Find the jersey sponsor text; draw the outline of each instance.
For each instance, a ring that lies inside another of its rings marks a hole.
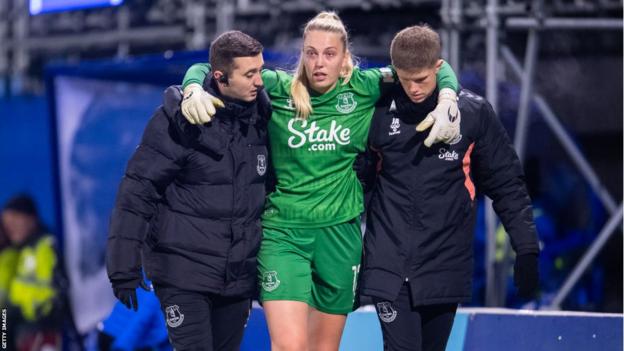
[[[321,128],[318,126],[316,121],[309,123],[308,120],[293,118],[288,123],[288,129],[292,135],[288,139],[288,146],[291,148],[299,148],[309,143],[308,151],[323,151],[336,150],[336,144],[343,145],[348,145],[350,142],[350,129],[337,124],[336,120],[332,120],[329,130]],[[301,122],[300,129],[295,128],[295,122]]]

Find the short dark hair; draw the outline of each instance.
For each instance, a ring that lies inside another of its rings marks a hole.
[[[397,33],[391,42],[390,53],[392,64],[395,68],[406,70],[423,69],[429,68],[435,65],[440,58],[441,54],[441,44],[439,34],[431,29],[428,25],[425,24],[406,28]]]
[[[257,40],[246,34],[240,31],[228,31],[220,35],[211,43],[210,50],[210,57],[209,61],[213,72],[217,70],[227,73],[229,73],[232,68],[234,58],[241,57],[252,57],[262,53],[263,47]]]
[[[34,200],[29,194],[22,193],[10,198],[4,206],[3,210],[8,211],[12,211],[27,215],[34,217],[38,217],[38,213],[36,205]]]

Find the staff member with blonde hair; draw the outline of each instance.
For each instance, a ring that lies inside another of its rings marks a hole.
[[[352,167],[356,156],[365,149],[369,128],[376,103],[381,95],[382,81],[393,82],[393,74],[389,68],[362,70],[354,66],[346,28],[334,12],[321,12],[306,24],[303,35],[303,47],[294,76],[286,72],[265,70],[261,73],[265,88],[272,100],[273,113],[268,125],[271,154],[277,180],[276,190],[269,195],[262,219],[264,228],[261,248],[258,256],[261,300],[265,309],[273,350],[338,350],[347,314],[352,311],[361,258],[362,246],[359,217],[363,210],[363,190]],[[198,89],[198,85],[211,70],[207,64],[198,64],[190,68],[184,80],[185,97],[182,107],[185,117],[194,123],[208,122],[216,100]],[[449,123],[446,113],[457,101],[453,98],[440,100],[438,115],[443,111],[444,118],[438,120],[428,142],[435,142],[440,136],[455,137],[459,122]],[[450,67],[445,63],[438,75],[439,85],[454,98],[457,81]],[[434,115],[423,124],[432,125]]]

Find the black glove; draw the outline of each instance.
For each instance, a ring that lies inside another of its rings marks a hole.
[[[138,310],[138,301],[136,292],[136,288],[139,287],[147,291],[151,291],[151,289],[142,279],[138,281],[133,280],[120,283],[113,284],[113,289],[115,297],[121,302],[129,309]]]
[[[538,258],[537,254],[524,254],[517,256],[514,266],[514,284],[518,289],[518,293],[520,297],[528,299],[535,297],[538,286]]]
[[[377,174],[377,170],[376,168],[378,160],[378,157],[376,153],[367,148],[364,152],[359,153],[356,158],[353,165],[353,170],[355,171],[365,193],[367,193],[372,190],[376,179]]]

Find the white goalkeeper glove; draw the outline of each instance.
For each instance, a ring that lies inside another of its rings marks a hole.
[[[182,115],[192,124],[202,124],[210,122],[215,113],[217,107],[224,108],[224,103],[219,99],[211,95],[202,88],[202,86],[196,83],[191,83],[183,90],[183,99],[181,105]]]
[[[448,88],[444,88],[440,90],[438,97],[438,103],[434,110],[429,113],[425,119],[416,126],[416,131],[421,132],[433,126],[430,132],[424,142],[425,146],[429,147],[433,144],[439,142],[450,144],[460,135],[460,124],[461,118],[457,103],[457,95],[454,90]]]

